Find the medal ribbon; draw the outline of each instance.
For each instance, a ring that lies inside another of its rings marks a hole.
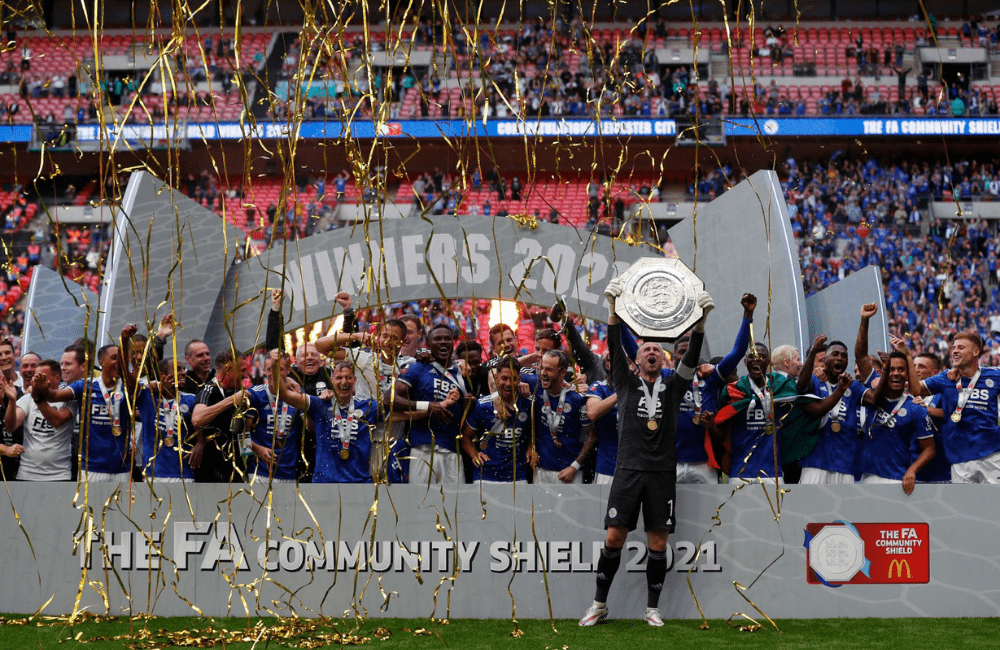
[[[273,396],[269,387],[265,386],[265,389],[271,411],[274,416],[274,431],[276,439],[281,440],[285,437],[286,431],[282,428],[286,422],[287,414],[290,406],[275,397],[275,401],[271,401]],[[277,404],[281,404],[280,418],[277,410]]]
[[[173,437],[175,433],[175,427],[177,419],[178,404],[176,398],[173,400],[165,400],[161,397],[159,408],[160,413],[158,413],[157,424],[159,430],[160,415],[165,409],[168,413],[167,420],[167,428],[164,433],[165,437]]]
[[[700,379],[696,373],[692,381],[692,398],[694,405],[694,411],[696,417],[700,416],[702,409],[702,397],[700,389]]]
[[[568,390],[565,386],[560,394],[555,414],[550,406],[549,394],[545,391],[545,403],[543,409],[543,413],[546,417],[550,433],[553,439],[557,438],[561,430],[563,419],[563,410]]]
[[[510,405],[503,401],[497,391],[490,396],[495,416],[493,424],[490,430],[491,433],[496,434],[502,433],[506,428],[507,421],[512,418],[516,419],[518,412],[516,402]],[[498,400],[505,413],[501,413],[501,409],[497,407]]]
[[[981,374],[981,370],[977,369],[967,388],[962,388],[961,377],[956,381],[956,388],[958,392],[958,397],[956,407],[952,415],[953,419],[956,415],[960,418],[963,410],[972,393],[975,386]]]
[[[909,396],[904,393],[896,402],[892,411],[887,416],[885,423],[894,422],[895,416],[901,409]],[[885,409],[880,406],[873,412],[871,421],[866,423],[864,427],[865,434],[871,439],[871,429],[874,425],[877,419],[877,415],[879,411],[885,412]]]
[[[123,396],[120,387],[120,381],[116,383],[113,395],[110,395],[105,386],[102,378],[98,378],[97,384],[101,392],[108,409],[109,415],[112,419],[112,427],[120,427],[120,401]]]
[[[647,382],[643,379],[639,378],[645,401],[646,420],[655,420],[656,406],[659,400],[659,395],[663,377],[661,373],[657,378],[653,384],[651,393],[647,386]],[[653,402],[655,395],[657,402]],[[698,402],[701,402],[699,397]]]
[[[749,382],[750,386],[756,397],[761,403],[765,416],[766,426],[771,425],[773,418],[771,394],[769,384],[770,382],[768,378],[765,382],[764,390],[760,389],[752,380]],[[752,401],[748,406],[748,413],[754,406]]]
[[[331,433],[334,437],[339,439],[343,448],[348,448],[353,426],[355,407],[355,401],[353,395],[348,406],[348,414],[345,419],[341,413],[342,409],[338,401],[334,397],[334,421],[332,422]]]
[[[847,406],[844,402],[844,396],[842,396],[835,406],[825,415],[821,421],[821,427],[825,427],[832,420],[838,422],[842,422],[846,413]],[[837,388],[837,384],[832,384],[826,381],[823,381],[829,393],[827,394],[833,394]]]

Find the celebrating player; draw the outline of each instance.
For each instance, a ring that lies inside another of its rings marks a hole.
[[[704,314],[695,327],[685,356],[677,370],[663,373],[664,353],[658,342],[644,342],[638,353],[639,376],[632,374],[621,341],[621,325],[615,311],[615,301],[622,291],[621,282],[611,281],[605,293],[610,305],[608,342],[613,382],[617,391],[619,408],[619,453],[605,518],[606,538],[597,566],[597,588],[593,604],[580,621],[581,626],[593,626],[608,615],[607,598],[612,582],[620,564],[627,533],[636,527],[641,509],[645,524],[648,546],[646,623],[655,626],[663,626],[659,610],[659,600],[666,572],[666,542],[675,525],[676,431],[679,406],[694,375],[704,337],[704,322],[714,305],[709,295],[703,291],[697,300]]]

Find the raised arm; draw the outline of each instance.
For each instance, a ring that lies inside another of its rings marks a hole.
[[[818,335],[813,344],[809,349],[798,376],[796,385],[796,389],[799,394],[804,394],[808,392],[812,385],[812,379],[816,356],[828,338],[824,335]]]
[[[271,295],[271,309],[268,315],[266,328],[265,343],[266,350],[279,349],[283,349],[283,338],[282,334],[284,327],[281,309],[283,294],[282,289],[274,289]]]
[[[272,377],[274,377],[278,390],[278,399],[291,405],[303,413],[307,412],[309,407],[309,396],[300,392],[292,391],[289,386],[289,382],[280,376],[280,369],[281,357],[275,357],[272,364]]]
[[[890,343],[894,350],[898,351],[906,355],[908,372],[908,392],[915,397],[925,397],[931,395],[925,384],[918,377],[911,353],[905,341],[897,337],[890,337]]]
[[[567,317],[562,331],[570,345],[573,357],[579,365],[582,371],[587,374],[591,381],[597,380],[596,376],[590,375],[594,371],[598,371],[603,378],[603,366],[601,358],[591,350],[576,327],[571,319]]]
[[[687,382],[694,377],[698,364],[705,333],[705,324],[709,314],[714,308],[714,302],[708,292],[702,291],[697,301],[703,311],[703,315],[695,325],[691,334],[688,348],[685,354],[676,370],[677,375]]]
[[[131,359],[131,339],[137,330],[136,324],[127,324],[122,329],[119,349],[118,362],[120,375],[124,384],[127,394],[132,395],[136,395],[136,390],[138,374],[138,368],[135,367]]]
[[[7,431],[15,431],[22,425],[25,416],[24,411],[17,408],[16,403],[18,399],[16,387],[0,372],[0,389],[6,401],[6,408],[4,414],[4,426]]]
[[[753,294],[745,293],[742,298],[741,303],[744,309],[743,319],[732,350],[721,360],[717,367],[718,372],[721,377],[727,377],[735,371],[740,361],[747,352],[750,342],[750,327],[753,321],[753,314],[758,300]]]
[[[239,390],[231,396],[225,398],[213,405],[208,405],[198,402],[192,410],[192,424],[196,429],[204,427],[210,424],[218,416],[236,404],[241,402],[243,397],[243,391]]]
[[[877,312],[877,303],[869,303],[862,306],[861,311],[861,317],[859,329],[855,345],[854,352],[856,361],[862,381],[867,381],[871,374],[872,370],[872,364],[868,354],[869,332],[869,321]]]
[[[338,351],[338,349],[353,342],[357,342],[363,344],[370,342],[370,334],[363,332],[348,333],[344,332],[337,332],[320,338],[315,343],[318,352],[325,355],[329,355]]]

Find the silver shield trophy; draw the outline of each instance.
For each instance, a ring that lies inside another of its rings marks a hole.
[[[624,289],[616,301],[616,312],[619,318],[639,337],[645,340],[666,341],[676,340],[702,317],[704,311],[698,304],[698,296],[704,289],[704,283],[679,259],[648,257],[639,260],[626,270],[618,280]]]

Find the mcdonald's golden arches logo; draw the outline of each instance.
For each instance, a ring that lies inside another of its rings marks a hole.
[[[893,559],[889,566],[887,577],[891,579],[893,576],[893,570],[896,569],[896,578],[902,578],[903,569],[905,568],[907,578],[911,578],[912,576],[909,563],[906,559]]]

